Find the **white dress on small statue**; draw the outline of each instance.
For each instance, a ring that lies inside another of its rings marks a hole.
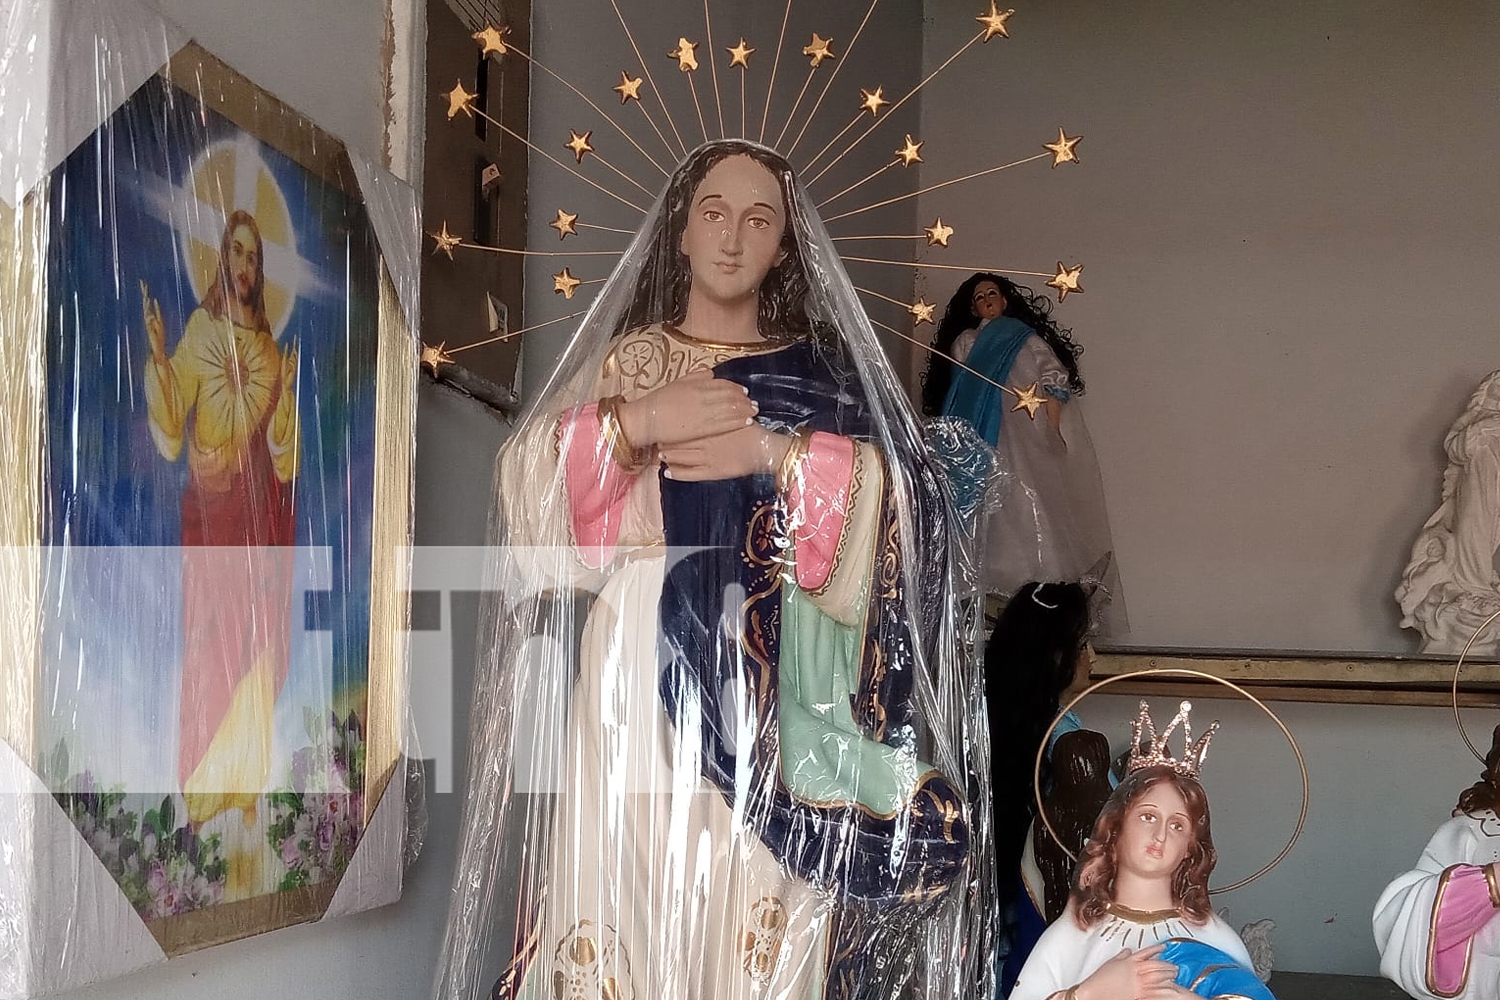
[[[1043,396],[1062,402],[1060,426],[1055,431],[1043,409],[1032,420],[1024,411],[1004,413],[996,446],[1014,476],[1014,484],[1003,504],[991,515],[987,528],[983,577],[985,591],[1008,597],[1029,581],[1101,583],[1110,598],[1102,620],[1107,635],[1120,636],[1129,628],[1119,581],[1097,455],[1077,399],[1069,390],[1069,373],[1040,335],[1028,336],[1013,363],[1006,383],[1019,388],[1036,384]],[[979,336],[977,329],[961,333],[952,346],[955,359],[966,361]]]
[[[1478,387],[1465,410],[1443,440],[1449,463],[1444,475],[1441,505],[1420,531],[1396,596],[1403,612],[1402,627],[1417,629],[1423,636],[1421,652],[1458,654],[1488,616],[1500,608],[1500,373],[1491,373]],[[1491,628],[1474,643],[1473,655],[1500,656],[1500,628]]]
[[[1380,972],[1414,997],[1490,1000],[1500,995],[1500,921],[1495,903],[1500,894],[1484,866],[1500,861],[1500,821],[1492,811],[1482,811],[1452,818],[1437,830],[1413,869],[1395,878],[1378,898],[1373,917],[1374,938],[1381,954]]]
[[[1054,994],[1076,986],[1125,948],[1133,952],[1175,938],[1196,940],[1224,952],[1246,968],[1253,968],[1253,963],[1242,941],[1232,928],[1215,913],[1203,924],[1190,923],[1174,910],[1161,913],[1143,913],[1116,906],[1094,927],[1086,931],[1079,928],[1074,918],[1074,909],[1071,903],[1069,909],[1042,934],[1021,972],[1008,1000],[1046,1000]]]

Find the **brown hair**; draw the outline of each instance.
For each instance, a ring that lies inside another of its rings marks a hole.
[[[242,226],[250,230],[255,240],[256,266],[255,280],[251,290],[250,318],[255,332],[270,332],[270,325],[266,311],[264,297],[265,279],[264,244],[258,225],[250,213],[243,210],[236,210],[228,216],[220,245],[218,267],[213,283],[200,305],[216,319],[224,319],[228,311],[228,303],[234,295],[233,278],[229,270],[229,260],[231,255],[235,230]]]
[[[1497,725],[1492,735],[1492,745],[1484,760],[1485,767],[1481,774],[1480,780],[1463,791],[1458,799],[1457,810],[1471,816],[1476,812],[1486,810],[1500,812],[1500,725]]]
[[[680,248],[694,193],[712,167],[731,156],[746,155],[769,170],[778,179],[787,219],[782,239],[783,260],[766,275],[759,290],[758,329],[762,336],[771,341],[790,341],[806,335],[812,328],[805,307],[810,287],[796,235],[797,204],[792,184],[793,170],[785,159],[765,147],[739,140],[719,140],[696,148],[674,171],[664,197],[664,212],[651,237],[647,259],[620,332],[657,322],[677,325],[685,319],[692,273]]]
[[[1114,896],[1116,870],[1115,847],[1126,815],[1137,800],[1158,783],[1170,782],[1185,800],[1195,842],[1172,876],[1172,897],[1185,917],[1195,923],[1203,923],[1212,913],[1208,892],[1208,880],[1218,858],[1212,840],[1207,796],[1198,780],[1179,775],[1168,766],[1160,765],[1142,769],[1127,777],[1112,794],[1096,820],[1091,838],[1077,868],[1072,896],[1079,926],[1086,930],[1102,919]]]

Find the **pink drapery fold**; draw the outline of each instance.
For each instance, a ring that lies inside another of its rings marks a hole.
[[[1473,936],[1495,916],[1496,908],[1491,886],[1483,866],[1455,865],[1445,871],[1434,905],[1429,970],[1429,985],[1435,994],[1454,995],[1462,990],[1468,977]]]
[[[595,570],[611,561],[619,538],[626,498],[635,476],[614,460],[610,443],[604,440],[597,402],[574,407],[560,418],[559,433],[563,448],[562,461],[574,541],[585,564]]]
[[[815,432],[810,436],[806,454],[790,484],[787,499],[793,530],[798,585],[807,590],[816,590],[826,584],[833,571],[840,541],[849,515],[850,493],[857,447],[851,439],[824,432]]]

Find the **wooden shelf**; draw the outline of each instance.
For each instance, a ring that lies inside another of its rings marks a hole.
[[[1090,678],[1095,681],[1122,674],[1165,669],[1192,669],[1238,683],[1259,698],[1277,701],[1446,707],[1451,705],[1451,687],[1456,657],[1299,652],[1269,653],[1256,650],[1101,649]],[[1167,676],[1159,679],[1139,678],[1109,686],[1106,690],[1114,694],[1208,697],[1234,697],[1233,691],[1210,682]],[[1500,662],[1489,660],[1465,660],[1458,703],[1463,706],[1500,708]]]

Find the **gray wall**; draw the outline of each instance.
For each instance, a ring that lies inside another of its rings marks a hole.
[[[1246,4],[1046,2],[1020,10],[1000,51],[1003,83],[981,87],[965,59],[926,89],[922,125],[928,140],[948,139],[942,165],[926,168],[924,185],[1031,153],[1062,126],[1082,136],[1080,165],[1033,165],[922,197],[921,215],[961,218],[949,260],[1048,272],[1057,260],[1084,263],[1083,293],[1057,310],[1086,347],[1084,408],[1100,457],[1136,643],[1231,647],[1405,650],[1391,593],[1417,530],[1438,503],[1442,436],[1481,376],[1500,366],[1500,286],[1488,278],[1500,263],[1500,179],[1491,162],[1500,142],[1492,76],[1500,29],[1493,3],[1415,6],[1380,0]],[[1274,917],[1279,969],[1373,974],[1378,966],[1369,924],[1375,898],[1392,875],[1409,867],[1478,770],[1443,709],[1276,705],[1303,744],[1314,787],[1306,832],[1287,862],[1252,886],[1216,900],[1236,924]],[[1198,714],[1225,721],[1206,768],[1225,880],[1247,874],[1277,851],[1295,819],[1297,769],[1279,734],[1251,705],[1203,700]],[[926,62],[933,69],[974,30],[968,3],[928,0]],[[1122,747],[1135,701],[1104,696],[1080,711]],[[962,275],[923,275],[929,299],[946,298]],[[1485,734],[1495,720],[1476,712],[1470,725]]]
[[[1390,0],[1237,4],[1047,0],[1018,12],[1000,52],[1002,83],[984,87],[964,59],[926,89],[922,127],[929,140],[947,139],[941,172],[949,177],[1035,151],[1063,125],[1082,136],[1081,163],[1050,170],[1045,162],[923,197],[921,215],[962,217],[950,259],[1048,272],[1058,259],[1083,263],[1084,295],[1070,296],[1058,311],[1084,346],[1085,408],[1101,461],[1136,644],[1399,651],[1413,646],[1391,595],[1418,529],[1437,506],[1443,463],[1441,439],[1481,377],[1500,366],[1500,285],[1488,278],[1500,267],[1500,116],[1495,115],[1494,56],[1500,49],[1500,16],[1489,1],[1414,6]],[[933,66],[974,29],[970,2],[928,0],[927,63]],[[929,298],[951,295],[957,275],[928,279]]]

